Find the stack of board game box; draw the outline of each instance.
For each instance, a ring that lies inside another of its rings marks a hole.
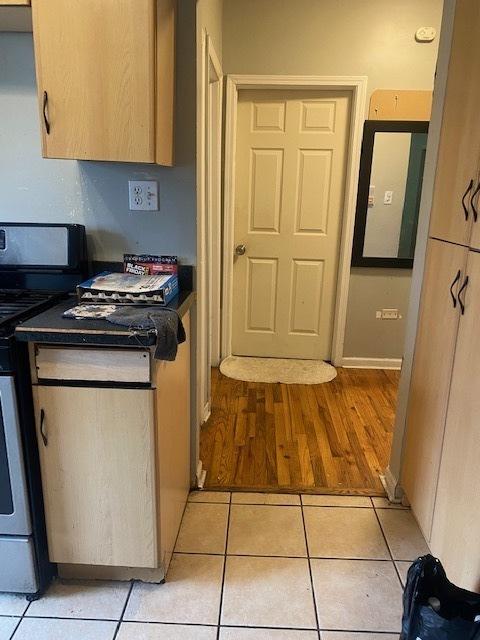
[[[176,256],[135,255],[127,254],[124,257],[124,273],[103,272],[77,286],[77,295],[80,303],[111,304],[159,304],[166,305],[179,293],[178,274],[178,261]]]

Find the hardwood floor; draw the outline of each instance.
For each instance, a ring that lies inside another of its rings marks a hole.
[[[292,385],[242,382],[227,378],[216,369],[212,370],[212,414],[200,431],[200,457],[207,472],[205,488],[223,488],[264,491],[300,491],[320,493],[383,495],[383,489],[378,476],[387,465],[391,445],[399,371],[339,368],[337,377],[331,382],[318,385]]]

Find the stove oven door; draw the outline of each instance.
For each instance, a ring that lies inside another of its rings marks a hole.
[[[10,592],[30,594],[36,594],[39,588],[33,539],[31,535],[31,524],[26,480],[14,382],[12,376],[0,376],[0,569],[0,592]]]
[[[0,537],[5,535],[22,536],[31,535],[31,526],[29,514],[28,497],[17,408],[14,380],[12,376],[0,376]]]

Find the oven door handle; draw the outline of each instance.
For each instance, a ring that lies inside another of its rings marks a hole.
[[[48,446],[48,437],[45,430],[45,412],[43,408],[42,407],[40,414],[40,433],[45,447]]]

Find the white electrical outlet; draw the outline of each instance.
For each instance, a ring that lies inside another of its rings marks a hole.
[[[398,319],[400,318],[399,311],[398,309],[382,309],[382,319]]]
[[[131,181],[129,183],[129,209],[133,211],[158,211],[158,185],[157,181]]]
[[[391,205],[393,200],[393,191],[387,190],[384,194],[384,204],[387,205]]]
[[[376,319],[401,319],[402,315],[400,314],[398,309],[384,309],[380,310],[376,310],[375,315]]]

